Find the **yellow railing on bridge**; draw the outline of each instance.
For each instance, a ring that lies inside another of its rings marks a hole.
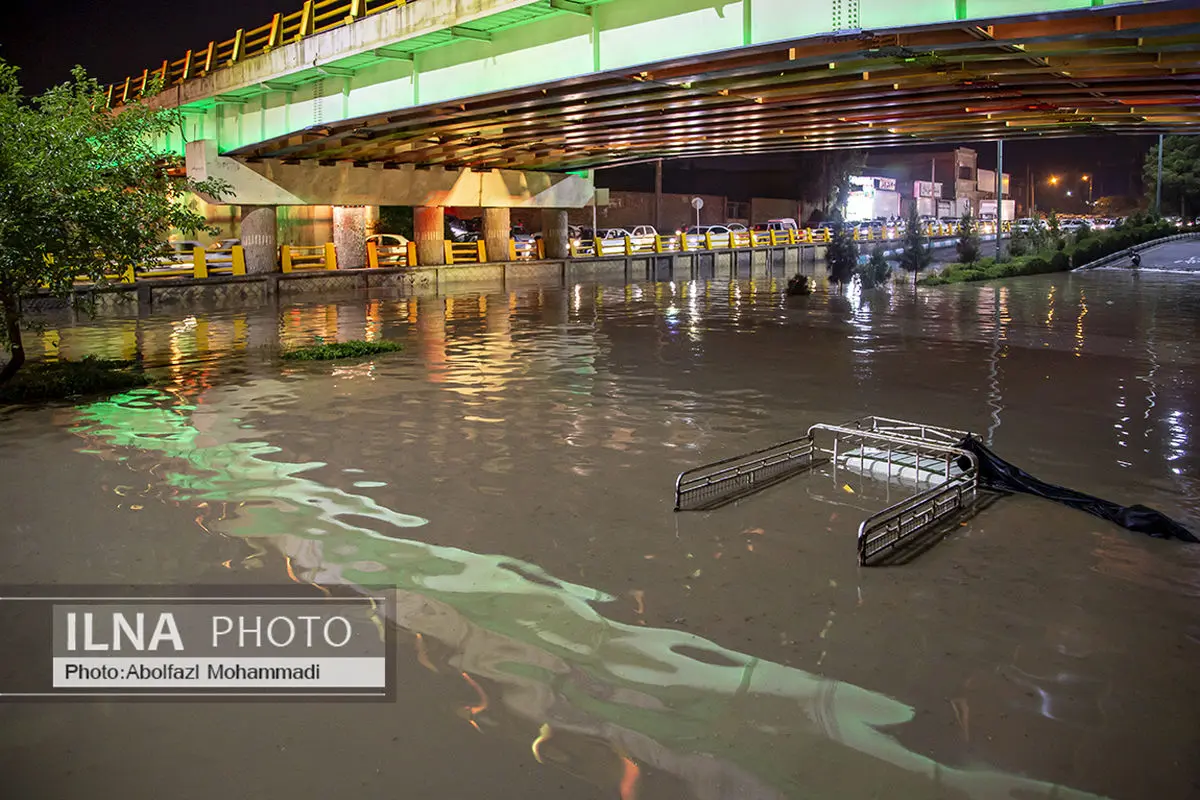
[[[199,77],[312,35],[343,26],[362,18],[404,5],[414,0],[307,0],[300,10],[289,13],[275,13],[270,21],[249,29],[238,29],[231,38],[220,42],[212,41],[196,49],[188,50],[184,56],[175,60],[165,60],[155,69],[146,68],[140,75],[127,77],[123,82],[111,84],[107,90],[108,107],[119,105],[142,95],[158,80],[164,88]]]

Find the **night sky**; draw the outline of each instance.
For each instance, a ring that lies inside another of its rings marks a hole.
[[[6,23],[0,36],[0,57],[21,67],[21,81],[27,93],[36,93],[67,78],[72,65],[80,64],[102,83],[111,83],[183,56],[186,51],[230,38],[238,27],[254,28],[269,21],[274,12],[290,13],[301,7],[301,0],[206,0],[202,4],[121,0],[58,0],[54,3],[25,0],[5,0]],[[1066,176],[1088,173],[1096,176],[1095,195],[1140,193],[1140,164],[1154,137],[1108,137],[1104,138],[1006,142],[1004,170],[1022,181],[1027,167],[1039,173],[1053,172]],[[979,151],[979,167],[995,168],[995,144],[963,142]]]

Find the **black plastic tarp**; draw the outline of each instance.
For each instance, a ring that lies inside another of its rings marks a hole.
[[[1129,530],[1164,539],[1175,539],[1192,543],[1200,543],[1196,536],[1179,523],[1158,511],[1143,505],[1122,506],[1093,496],[1041,481],[1002,459],[972,435],[958,443],[958,447],[975,455],[978,460],[980,486],[994,491],[1031,494],[1081,510],[1114,523]]]

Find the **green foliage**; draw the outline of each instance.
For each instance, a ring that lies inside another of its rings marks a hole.
[[[282,358],[289,360],[303,360],[307,361],[330,360],[361,357],[403,350],[403,344],[386,340],[376,341],[351,340],[346,342],[325,343],[288,350],[282,353]]]
[[[918,273],[927,267],[932,261],[932,254],[928,245],[928,238],[924,235],[915,203],[910,206],[903,243],[903,248],[899,260],[900,266],[907,271],[913,273],[914,282],[916,282]]]
[[[891,274],[891,266],[886,257],[884,249],[881,245],[876,245],[873,249],[867,262],[856,269],[860,277],[862,288],[869,289],[885,284]]]
[[[1050,270],[1055,272],[1066,271],[1070,270],[1070,262],[1066,252],[1061,251],[1054,253],[1049,262]]]
[[[1028,232],[1014,230],[1007,244],[1008,253],[1015,257],[1023,256],[1031,253],[1034,249],[1032,238]]]
[[[21,333],[22,313],[19,298],[44,286],[57,296],[68,296],[77,277],[83,276],[102,285],[104,278],[153,261],[174,229],[189,232],[206,229],[206,220],[183,202],[185,191],[196,190],[219,197],[226,185],[215,181],[198,184],[167,174],[172,161],[159,146],[166,134],[181,123],[178,111],[154,110],[135,102],[114,113],[107,110],[105,97],[98,84],[77,67],[70,80],[29,101],[22,95],[16,68],[0,59],[0,318],[0,344],[11,348],[12,358],[0,373],[0,384],[11,377],[24,361]]]
[[[1071,264],[1076,268],[1106,257],[1129,249],[1137,245],[1179,233],[1175,226],[1165,221],[1156,220],[1144,214],[1131,217],[1125,224],[1106,231],[1095,232],[1093,236],[1077,244],[1071,255]]]
[[[1200,208],[1200,138],[1188,135],[1173,135],[1164,137],[1163,156],[1162,191],[1163,213],[1177,213],[1185,217],[1195,215]],[[1147,194],[1147,199],[1152,209],[1156,195],[1158,148],[1157,144],[1151,148],[1144,161],[1143,176]]]
[[[976,221],[973,215],[968,211],[961,216],[959,227],[959,237],[955,247],[961,262],[970,264],[978,260],[981,247],[981,242]]]
[[[415,239],[413,209],[407,206],[380,206],[378,222],[376,228],[372,233],[391,234],[400,235],[411,241]]]
[[[148,384],[149,379],[134,362],[99,359],[89,356],[79,361],[36,362],[28,366],[8,382],[0,386],[0,404],[29,403],[80,396],[117,393]]]
[[[827,247],[826,256],[826,261],[829,272],[829,278],[832,282],[842,285],[848,282],[856,271],[858,263],[858,250],[857,243],[853,240],[851,231],[846,226],[839,226],[833,233],[832,238]]]

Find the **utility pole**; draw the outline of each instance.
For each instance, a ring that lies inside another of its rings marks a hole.
[[[1156,199],[1155,210],[1156,216],[1161,216],[1162,183],[1163,161],[1164,136],[1160,133],[1158,137],[1157,170],[1156,193]]]
[[[995,187],[997,200],[996,223],[996,262],[1003,262],[1003,239],[1002,234],[1004,216],[1003,211],[1003,139],[997,139],[997,158],[996,183]]]

